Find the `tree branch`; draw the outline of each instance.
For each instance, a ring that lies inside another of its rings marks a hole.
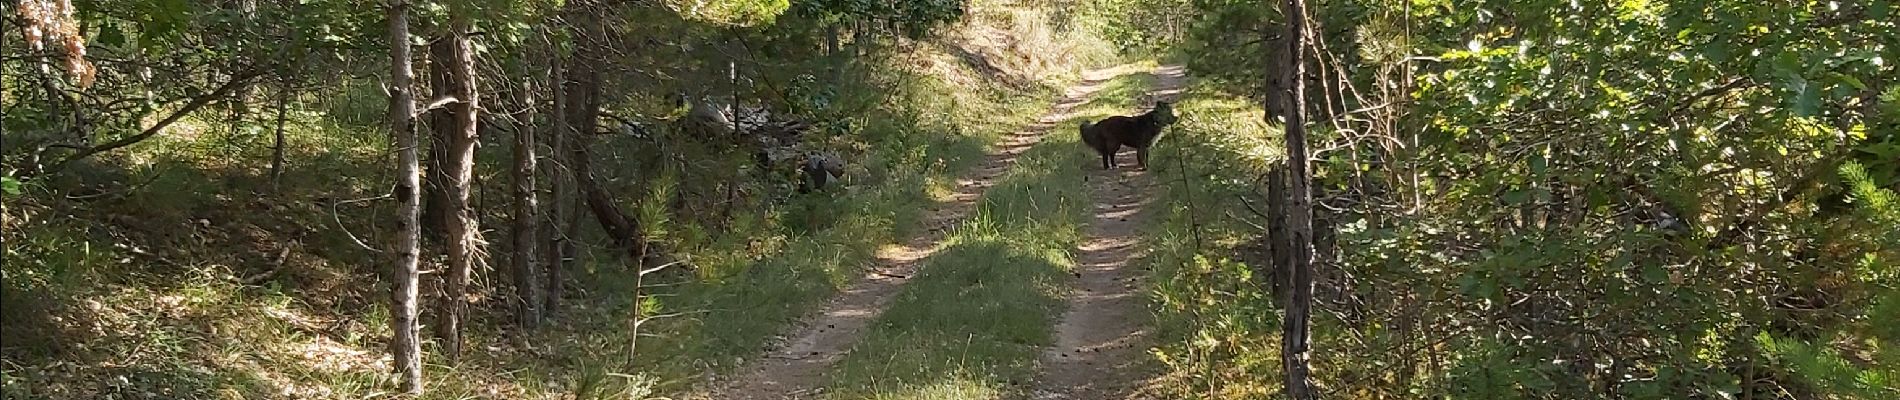
[[[100,153],[114,150],[138,143],[150,138],[185,116],[201,108],[228,97],[230,93],[264,73],[265,69],[255,67],[235,77],[210,93],[195,97],[189,102],[163,119],[137,134],[100,145],[87,148],[64,158],[45,171],[55,171],[70,163]]]
[[[420,106],[412,116],[413,119],[422,115],[449,105],[461,102],[461,100],[451,95],[445,95],[430,100],[421,107]]]

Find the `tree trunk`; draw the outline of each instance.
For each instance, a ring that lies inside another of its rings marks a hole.
[[[525,76],[522,92],[522,103],[527,105],[526,126],[516,126],[515,132],[513,177],[514,181],[513,218],[512,225],[514,282],[517,290],[518,322],[524,327],[531,328],[537,326],[541,320],[542,300],[542,283],[535,258],[535,254],[539,248],[536,238],[536,222],[539,218],[536,191],[535,113],[536,109],[534,79]]]
[[[426,111],[430,133],[428,157],[424,164],[425,171],[423,188],[425,199],[422,215],[424,237],[430,246],[439,246],[445,238],[449,223],[450,185],[451,167],[451,152],[456,120],[448,108],[437,108]],[[443,37],[429,43],[427,56],[431,99],[452,96],[450,63],[454,55],[453,40]],[[433,260],[442,253],[432,253],[426,258]]]
[[[1267,68],[1272,72],[1268,73],[1265,82],[1265,90],[1268,94],[1264,100],[1265,119],[1269,123],[1283,123],[1287,113],[1287,105],[1283,103],[1284,99],[1283,93],[1289,89],[1284,81],[1285,77],[1280,73],[1291,68],[1286,63],[1290,58],[1276,53],[1284,51],[1287,46],[1286,37],[1283,31],[1279,37],[1268,37],[1263,39],[1264,46],[1269,49],[1268,54]]]
[[[840,46],[840,30],[839,23],[835,22],[826,25],[825,47],[827,56],[837,56]]]
[[[392,69],[390,91],[389,124],[395,150],[398,154],[398,181],[395,196],[401,203],[398,213],[399,225],[394,248],[394,265],[390,272],[391,288],[391,348],[394,371],[399,377],[403,392],[419,395],[422,391],[420,345],[417,331],[420,234],[420,188],[416,133],[413,128],[414,101],[411,92],[413,76],[408,38],[408,3],[404,0],[392,0],[386,9],[390,33]]]
[[[645,242],[638,221],[622,212],[592,173],[590,151],[595,134],[598,130],[601,78],[598,51],[588,50],[600,47],[597,43],[605,33],[600,27],[596,15],[586,10],[578,10],[572,20],[582,32],[576,33],[577,49],[570,77],[574,86],[567,92],[568,122],[575,134],[571,157],[574,179],[588,208],[616,246],[626,249],[628,255],[637,265],[645,257]]]
[[[853,37],[852,46],[856,55],[861,56],[868,54],[869,50],[867,47],[869,39],[868,24],[861,19],[854,19],[853,24]]]
[[[462,345],[461,328],[467,305],[466,285],[479,255],[480,240],[478,225],[469,203],[475,147],[478,135],[477,114],[479,100],[476,87],[472,44],[469,38],[470,24],[465,15],[457,15],[452,23],[451,31],[445,41],[451,44],[450,58],[439,62],[433,67],[449,69],[448,92],[459,100],[448,105],[452,129],[446,158],[441,165],[448,180],[444,188],[449,202],[443,211],[447,213],[446,241],[448,253],[448,267],[443,277],[443,296],[435,327],[445,355],[451,363],[459,360]],[[465,10],[456,10],[457,14],[465,13]]]
[[[550,239],[547,244],[547,281],[544,311],[551,315],[557,312],[561,298],[564,294],[564,272],[569,257],[572,253],[571,228],[574,224],[571,217],[574,208],[573,185],[568,144],[572,135],[566,118],[567,114],[565,95],[568,87],[564,69],[567,57],[558,55],[557,49],[557,56],[551,66],[553,89],[553,112],[551,136],[553,150],[545,169],[551,180],[550,189],[552,196],[550,207],[549,226]]]
[[[1315,398],[1310,386],[1309,370],[1310,332],[1310,318],[1313,289],[1312,280],[1313,264],[1311,173],[1309,169],[1309,152],[1306,146],[1304,82],[1302,23],[1305,19],[1304,0],[1283,0],[1284,32],[1287,44],[1281,57],[1286,57],[1279,75],[1285,87],[1282,103],[1286,108],[1284,131],[1288,170],[1288,194],[1287,227],[1291,260],[1288,282],[1288,301],[1285,305],[1282,344],[1283,368],[1286,394],[1293,400],[1307,400]]]
[[[229,36],[217,35],[222,44],[230,46],[229,50],[240,55],[226,59],[224,68],[226,73],[234,77],[244,68],[246,51],[242,48],[245,44],[240,40],[231,40],[254,33],[252,23],[256,18],[256,5],[254,0],[227,1],[222,7],[240,16],[234,32],[221,29],[215,30]],[[243,124],[250,112],[248,100],[252,90],[252,83],[246,82],[237,87],[228,103],[231,111],[229,123],[230,133],[234,136],[242,134]]]
[[[287,116],[287,108],[289,100],[294,94],[288,77],[283,82],[280,95],[277,102],[277,109],[276,124],[273,141],[272,152],[272,159],[269,172],[270,189],[275,192],[279,185],[282,172],[286,162],[285,151],[286,142],[285,131]]]
[[[1289,303],[1286,290],[1291,274],[1292,246],[1287,229],[1289,204],[1287,196],[1287,169],[1284,163],[1273,168],[1269,173],[1267,182],[1268,210],[1267,233],[1271,251],[1271,270],[1266,275],[1270,281],[1269,288],[1273,298],[1283,306]]]

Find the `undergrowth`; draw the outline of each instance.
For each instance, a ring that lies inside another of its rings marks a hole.
[[[23,195],[8,197],[6,215],[4,393],[6,398],[370,398],[388,395],[386,337],[379,250],[389,237],[377,228],[394,210],[376,197],[387,192],[386,141],[369,116],[375,106],[326,104],[292,116],[287,172],[273,188],[266,171],[268,137],[251,128],[228,136],[211,121],[185,120],[171,132],[113,157],[73,166],[61,179],[27,182]],[[646,324],[633,364],[627,364],[632,274],[603,243],[584,243],[567,301],[552,325],[527,333],[502,324],[508,308],[498,292],[479,290],[466,358],[455,364],[427,358],[428,398],[634,398],[684,390],[709,372],[726,371],[767,346],[770,337],[856,275],[878,246],[902,236],[949,178],[969,166],[994,139],[1052,98],[1048,87],[1006,88],[991,84],[956,84],[975,76],[959,63],[919,69],[894,62],[876,71],[890,87],[856,86],[882,103],[849,130],[863,146],[846,187],[787,199],[787,206],[740,209],[726,226],[702,226],[693,221],[654,224],[676,256],[695,267],[690,274],[674,273],[651,291],[642,309],[671,316]],[[478,181],[489,183],[471,201],[491,214],[505,198],[506,133],[484,137],[502,150],[481,152]],[[673,171],[623,170],[633,157],[614,155],[600,163],[610,169],[668,176],[678,186],[716,178]],[[627,199],[648,216],[691,211],[656,208],[650,194]],[[504,215],[483,214],[492,244],[501,242]],[[624,193],[663,193],[665,186],[607,182]],[[619,137],[602,146],[639,146]],[[503,249],[494,249],[491,265],[501,265]],[[928,47],[906,57],[936,57]],[[689,154],[718,161],[717,154]]]

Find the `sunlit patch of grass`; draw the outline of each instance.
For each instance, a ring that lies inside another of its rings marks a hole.
[[[882,392],[870,394],[865,398],[879,400],[945,400],[988,399],[1001,398],[1004,394],[1004,390],[998,388],[994,383],[979,379],[965,378],[955,378],[946,380],[908,387],[889,392]]]

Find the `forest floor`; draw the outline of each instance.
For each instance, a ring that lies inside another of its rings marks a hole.
[[[881,328],[898,331],[902,341],[930,340],[929,335],[907,332],[901,317],[883,316],[907,291],[910,297],[929,297],[936,282],[910,284],[922,275],[965,276],[966,265],[939,265],[930,272],[922,271],[932,263],[983,263],[1038,270],[1034,263],[1019,263],[1013,247],[971,245],[966,232],[985,228],[958,229],[971,221],[984,226],[1009,210],[992,210],[1012,201],[1014,192],[985,197],[993,186],[1022,182],[1022,168],[1085,169],[1096,164],[1075,164],[1095,157],[1056,157],[1059,165],[1017,165],[1026,152],[1080,153],[1072,138],[1045,144],[1043,139],[1070,133],[1079,107],[1096,103],[1092,99],[1112,82],[1128,84],[1123,77],[1144,72],[1130,65],[1089,72],[1037,121],[1005,137],[982,162],[959,179],[953,192],[941,197],[924,220],[926,229],[912,239],[880,249],[874,266],[811,317],[787,334],[776,348],[733,375],[714,379],[709,392],[688,398],[739,399],[790,399],[834,397],[860,391],[887,398],[886,382],[876,382],[871,389],[852,384],[854,368],[873,363],[840,360],[891,356],[928,350],[888,346],[866,338]],[[1131,271],[1125,271],[1141,247],[1138,216],[1148,197],[1144,190],[1155,183],[1134,168],[1133,151],[1121,155],[1123,169],[1112,171],[1090,170],[1080,179],[1091,182],[1085,196],[1069,199],[1062,195],[1032,194],[1028,203],[1070,201],[1089,208],[1086,232],[1073,245],[1079,257],[1069,271],[1075,281],[1046,280],[1047,296],[1027,298],[1070,305],[1067,312],[1053,328],[1054,347],[1042,346],[1039,383],[1032,385],[1006,378],[1013,392],[1054,399],[1118,399],[1145,380],[1139,366],[1147,318]],[[1184,79],[1182,68],[1170,66],[1155,70],[1149,95],[1168,99],[1178,94]],[[948,392],[959,398],[973,392],[919,390],[918,398]],[[984,265],[973,280],[993,279],[998,275]],[[962,282],[952,295],[973,295],[972,283]],[[958,358],[968,358],[971,344],[965,342]],[[980,368],[958,364],[958,374]],[[1029,271],[1021,280],[1041,282]],[[941,254],[955,246],[964,254]],[[951,302],[964,300],[938,298],[924,301]],[[1055,320],[1041,319],[1044,331]],[[1042,153],[1035,164],[1052,157]],[[902,381],[888,375],[885,381]]]

